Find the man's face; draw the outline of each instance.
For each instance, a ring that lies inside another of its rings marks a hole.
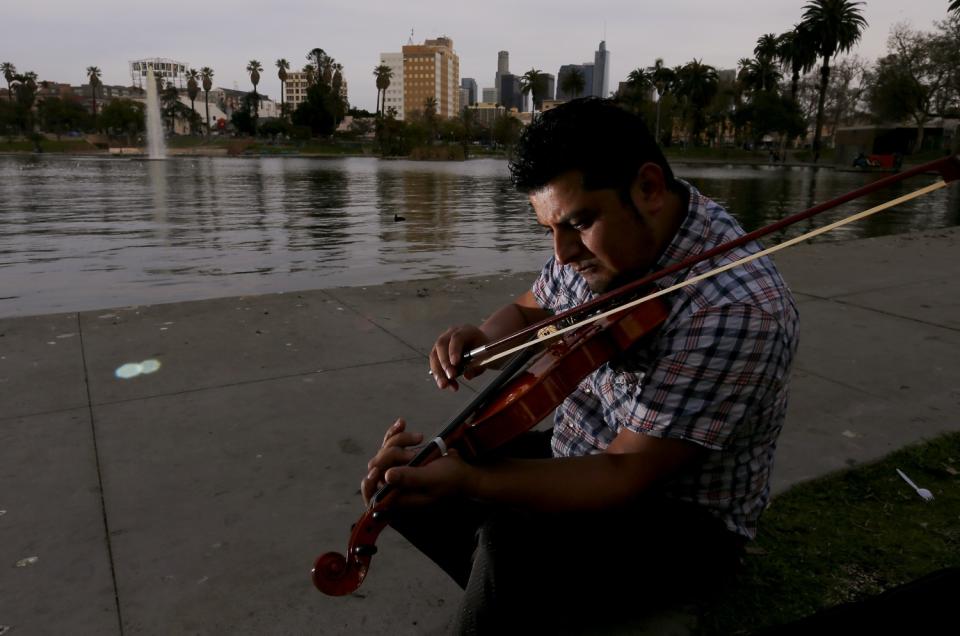
[[[638,208],[638,197],[631,196],[634,205],[624,204],[617,191],[610,189],[588,191],[583,189],[581,172],[571,171],[558,177],[530,195],[530,201],[536,213],[538,223],[547,228],[553,238],[556,259],[560,264],[569,265],[583,277],[593,292],[600,293],[611,290],[647,272],[656,259],[657,243],[646,219]]]

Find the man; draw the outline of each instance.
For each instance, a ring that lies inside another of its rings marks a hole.
[[[784,419],[790,367],[797,343],[797,310],[789,291],[769,259],[762,258],[671,294],[669,318],[643,347],[625,353],[588,376],[557,410],[548,446],[529,433],[493,459],[469,464],[453,453],[421,468],[404,467],[424,438],[399,420],[389,428],[360,488],[366,501],[385,480],[399,488],[401,497],[391,513],[391,524],[448,572],[467,591],[454,630],[463,633],[492,633],[518,625],[501,621],[521,616],[526,628],[597,628],[663,602],[687,602],[719,585],[737,564],[743,543],[755,536],[759,516],[769,499],[769,481],[776,441]],[[554,254],[530,290],[477,326],[452,327],[439,337],[430,353],[430,366],[440,388],[456,388],[462,353],[741,235],[743,231],[723,209],[675,176],[642,121],[605,100],[584,98],[546,112],[525,130],[510,166],[516,187],[527,194],[538,222],[552,238]],[[760,250],[755,242],[657,282],[661,288]],[[467,368],[464,377],[474,377],[479,370]]]

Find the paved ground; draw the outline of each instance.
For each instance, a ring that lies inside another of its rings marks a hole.
[[[437,393],[425,373],[425,354],[435,335],[449,324],[475,320],[525,289],[531,275],[512,275],[258,296],[0,320],[0,633],[18,634],[415,634],[436,632],[447,623],[459,590],[426,560],[387,531],[367,581],[353,597],[327,598],[310,587],[309,572],[315,554],[345,547],[350,525],[361,514],[357,484],[385,426],[400,413],[429,431],[437,429],[468,396]],[[895,237],[799,247],[778,260],[801,305],[802,338],[789,415],[775,471],[775,489],[881,456],[903,445],[960,427],[960,294],[958,290],[960,228]],[[115,374],[124,364],[159,361],[159,370],[124,380]]]

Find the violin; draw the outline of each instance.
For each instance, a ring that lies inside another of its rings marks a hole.
[[[497,351],[482,360],[483,365],[516,352],[509,365],[456,416],[407,465],[422,466],[456,449],[467,462],[485,455],[532,428],[559,406],[587,375],[632,348],[639,346],[665,321],[670,309],[662,297],[684,286],[943,187],[960,178],[960,156],[953,155],[890,176],[749,233],[600,296],[587,303],[530,326],[497,341],[465,353],[464,362]],[[896,182],[927,172],[939,172],[942,180],[890,201],[672,286],[644,295],[654,281],[757,239]],[[342,596],[355,592],[367,575],[378,537],[389,522],[389,509],[398,491],[387,483],[374,495],[366,511],[353,526],[345,555],[331,551],[316,558],[312,575],[314,585],[327,595]],[[554,325],[578,319],[588,313],[592,317],[559,330]],[[525,336],[529,340],[520,346],[505,348]],[[545,344],[542,350],[534,355],[531,344]]]
[[[638,346],[666,320],[670,309],[663,300],[659,299],[602,318],[554,340],[536,355],[531,348],[517,355],[504,371],[409,462],[410,467],[424,465],[455,449],[467,461],[483,456],[532,428],[551,413],[590,373],[622,353]],[[313,582],[317,588],[328,595],[341,596],[355,591],[365,578],[372,557],[377,551],[375,540],[388,523],[390,504],[397,491],[387,484],[374,495],[369,507],[352,529],[346,555],[330,551],[317,558],[313,570]]]

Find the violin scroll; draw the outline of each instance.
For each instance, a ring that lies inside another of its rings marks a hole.
[[[365,558],[354,556],[348,561],[347,557],[337,552],[327,552],[316,559],[312,573],[312,579],[315,587],[327,595],[336,596],[343,596],[351,593],[359,587],[365,577],[369,564],[369,557]]]

